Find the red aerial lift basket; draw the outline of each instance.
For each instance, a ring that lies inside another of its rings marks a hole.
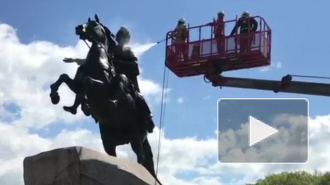
[[[166,36],[166,56],[165,65],[174,73],[179,77],[184,77],[202,75],[212,72],[216,68],[221,72],[258,67],[265,66],[269,66],[271,63],[271,30],[265,21],[262,17],[258,16],[254,17],[258,24],[258,28],[256,32],[249,32],[243,35],[237,34],[231,36],[227,36],[231,32],[237,21],[237,19],[228,21],[225,22],[225,36],[222,42],[224,43],[224,48],[218,51],[217,43],[219,42],[215,39],[213,34],[214,26],[208,24],[188,28],[188,38],[186,42],[182,44],[174,43],[171,35],[173,35],[174,31],[168,32]],[[249,37],[253,39],[247,44],[240,43]],[[249,49],[241,51],[243,45]]]

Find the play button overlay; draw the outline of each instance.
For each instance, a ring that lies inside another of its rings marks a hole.
[[[249,127],[250,125],[249,134],[249,142],[250,140],[249,146],[252,146],[257,143],[273,135],[274,134],[278,133],[278,130],[262,122],[251,116],[249,116]]]
[[[218,123],[218,160],[222,163],[298,163],[306,163],[308,160],[308,101],[305,99],[219,99],[217,115]]]

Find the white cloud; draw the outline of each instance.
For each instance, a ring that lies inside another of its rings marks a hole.
[[[181,104],[182,104],[184,100],[183,97],[181,97],[177,99],[177,102]]]

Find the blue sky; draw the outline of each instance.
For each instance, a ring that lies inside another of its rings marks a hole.
[[[108,1],[104,0],[94,1],[80,0],[62,1],[39,1],[35,0],[23,1],[17,1],[3,0],[0,9],[0,22],[8,24],[18,30],[17,34],[21,41],[26,44],[36,40],[43,40],[55,43],[62,47],[75,45],[78,39],[74,33],[74,27],[86,21],[88,17],[97,13],[102,21],[115,33],[120,26],[126,26],[130,29],[133,41],[142,43],[149,42],[155,42],[164,38],[167,31],[172,30],[180,17],[184,17],[191,26],[204,24],[210,22],[219,10],[224,10],[226,14],[226,19],[234,19],[236,15],[240,15],[242,11],[247,10],[253,15],[263,16],[272,30],[272,64],[281,63],[281,68],[272,67],[267,72],[262,72],[258,69],[243,70],[225,73],[224,75],[239,77],[249,77],[265,79],[278,79],[287,74],[330,76],[329,71],[330,63],[328,55],[330,39],[329,34],[330,26],[328,16],[329,1],[300,1],[296,0],[290,1],[245,1],[241,0],[225,1],[214,0],[206,1],[199,1],[195,0],[185,1],[168,0],[164,1]],[[166,134],[170,139],[191,136],[202,138],[215,137],[214,133],[217,127],[217,99],[222,98],[307,98],[309,102],[310,117],[329,114],[328,97],[322,97],[282,93],[276,94],[266,91],[227,88],[219,89],[204,82],[202,77],[179,78],[170,72],[169,84],[171,101],[166,106],[165,128]],[[143,54],[139,61],[143,71],[143,77],[153,80],[161,84],[163,75],[165,48],[163,43],[152,48]],[[51,131],[32,130],[36,133],[39,133],[45,137],[52,137],[61,131],[63,125],[59,123],[49,127]],[[157,126],[159,119],[160,105],[153,109]],[[89,124],[79,124],[79,127],[88,128],[97,133],[96,127]],[[15,105],[11,105],[11,110],[20,110]],[[66,129],[74,129],[74,125],[66,125]],[[176,103],[178,98],[183,98],[183,103]]]

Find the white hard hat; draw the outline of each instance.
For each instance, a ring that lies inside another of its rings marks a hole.
[[[250,16],[250,13],[248,11],[244,11],[241,16],[243,17],[248,16]]]
[[[218,15],[223,15],[224,17],[225,13],[224,11],[220,11],[219,13],[218,11]]]
[[[177,21],[184,23],[185,23],[185,19],[183,18],[181,18]]]

